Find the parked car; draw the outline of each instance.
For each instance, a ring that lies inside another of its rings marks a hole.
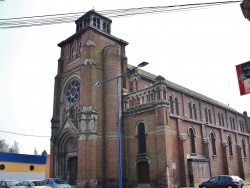
[[[244,180],[238,176],[234,176],[236,177],[236,180],[237,178],[240,183],[241,185],[241,188],[244,186]]]
[[[209,180],[201,183],[199,186],[199,188],[238,188],[243,187],[241,184],[239,180],[236,176],[230,175],[218,175],[220,176],[215,176]]]
[[[70,188],[72,187],[63,180],[64,179],[58,178],[49,178],[47,179],[46,179],[43,181],[45,185],[46,185],[52,188]]]
[[[0,187],[3,188],[10,188],[14,186],[20,185],[21,183],[17,180],[2,180],[0,184]]]
[[[47,186],[42,182],[44,181],[38,180],[26,180],[22,182],[22,187],[18,187],[21,188],[51,188]],[[17,186],[13,187],[11,188],[17,188],[15,187]]]

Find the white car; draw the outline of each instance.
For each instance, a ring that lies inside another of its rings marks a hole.
[[[0,187],[3,188],[10,188],[14,186],[20,185],[21,183],[17,180],[2,180],[4,181],[0,181]]]
[[[15,186],[11,188],[49,188],[48,186],[43,183],[43,181],[39,180],[26,180],[22,182],[22,186]]]

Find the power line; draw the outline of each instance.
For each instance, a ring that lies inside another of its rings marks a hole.
[[[5,131],[0,130],[0,132],[11,134],[23,136],[37,137],[51,137],[49,136],[44,136],[32,135],[24,134],[11,132]]]
[[[135,8],[123,9],[107,10],[99,11],[97,12],[107,17],[113,18],[117,18],[127,16],[131,16],[145,14],[150,14],[165,13],[181,11],[186,11],[204,8],[221,5],[239,3],[242,1],[224,1],[220,2],[203,3],[185,4],[180,5],[162,6],[145,7]],[[78,12],[76,13],[68,13],[60,14],[46,15],[38,16],[24,17],[14,18],[0,19],[0,29],[18,28],[23,27],[27,27],[47,25],[67,23],[73,22],[74,21],[81,16],[87,12]]]

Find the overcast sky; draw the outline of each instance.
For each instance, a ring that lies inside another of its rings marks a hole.
[[[136,65],[144,60],[150,64],[142,69],[157,75],[161,75],[171,81],[221,102],[229,105],[241,113],[246,110],[250,116],[250,95],[240,96],[235,65],[250,61],[250,22],[244,18],[239,3],[228,5],[223,5],[202,9],[158,14],[142,15],[112,18],[111,33],[114,36],[129,42],[126,51],[129,64]],[[9,29],[0,29],[0,139],[4,139],[10,147],[17,140],[21,153],[33,155],[35,147],[39,154],[45,149],[50,154],[50,140],[51,126],[50,121],[52,117],[54,80],[57,73],[57,63],[60,53],[60,49],[57,44],[75,33],[75,22],[70,23],[35,27]],[[94,0],[90,1],[76,0],[24,0],[20,1],[12,0],[0,1],[0,19],[65,13],[86,12],[94,8],[96,11],[131,8],[175,5],[180,4],[213,2],[201,0],[156,0],[152,1],[140,0],[129,0],[123,1],[115,0]]]

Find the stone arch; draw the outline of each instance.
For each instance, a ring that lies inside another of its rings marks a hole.
[[[136,123],[135,136],[138,136],[138,125],[141,123],[143,123],[145,127],[145,134],[148,134],[148,128],[147,124],[143,121],[138,121],[137,125]]]
[[[59,135],[58,144],[58,158],[57,162],[58,162],[60,167],[59,171],[59,175],[68,182],[73,183],[76,181],[77,175],[77,157],[78,139],[76,130],[70,127],[66,127],[68,128],[63,129]],[[71,162],[74,161],[74,163]]]

